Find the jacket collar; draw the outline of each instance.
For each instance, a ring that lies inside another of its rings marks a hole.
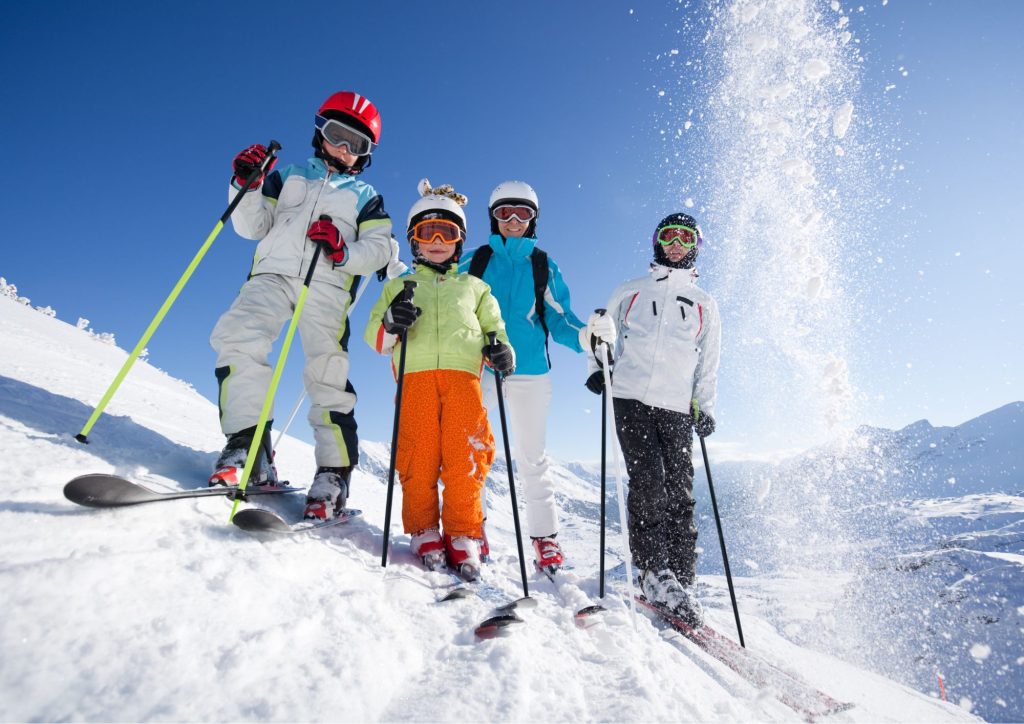
[[[511,238],[505,239],[499,234],[492,234],[489,239],[489,244],[496,254],[513,260],[527,258],[532,252],[537,242],[536,238],[531,237]]]
[[[664,266],[653,262],[650,266],[650,273],[655,282],[660,282],[664,281],[671,285],[683,285],[695,283],[699,276],[696,267],[685,269]]]
[[[326,175],[329,173],[338,180],[347,180],[354,179],[355,175],[350,175],[342,174],[336,171],[331,170],[323,160],[315,156],[308,158],[307,162],[310,168],[315,170],[320,175]]]
[[[443,274],[438,269],[419,260],[414,260],[415,274],[424,274],[428,276],[456,276],[458,273],[458,262],[451,262]]]

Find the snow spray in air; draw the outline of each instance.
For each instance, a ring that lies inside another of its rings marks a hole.
[[[759,430],[774,446],[820,441],[846,419],[853,394],[846,361],[853,312],[840,267],[842,253],[856,227],[848,215],[863,179],[857,159],[844,148],[853,121],[858,80],[857,56],[840,16],[814,0],[775,0],[767,3],[743,0],[718,7],[709,41],[710,55],[719,66],[706,108],[710,150],[708,207],[717,232],[715,273],[716,293],[727,318],[728,344],[737,391],[749,411],[763,422]]]

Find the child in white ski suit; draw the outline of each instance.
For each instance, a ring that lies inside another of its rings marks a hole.
[[[346,502],[350,473],[358,458],[356,427],[353,411],[357,396],[349,380],[347,311],[361,277],[386,266],[392,257],[391,221],[383,207],[383,198],[360,178],[380,137],[380,116],[372,102],[356,93],[344,91],[331,95],[316,113],[313,145],[316,154],[303,165],[292,165],[261,178],[245,195],[231,218],[238,235],[259,241],[249,277],[229,310],[218,321],[209,339],[217,355],[216,367],[222,428],[228,439],[209,484],[237,485],[272,376],[268,357],[275,339],[291,317],[318,244],[322,247],[297,327],[306,357],[303,380],[311,402],[308,419],[314,430],[317,472],[307,498],[306,517],[327,518],[340,513]],[[236,156],[230,193],[232,197],[268,154],[262,146],[253,146]],[[262,441],[261,464],[251,477],[254,483],[276,482],[267,428]]]
[[[718,309],[713,297],[697,286],[697,270],[693,266],[703,239],[694,217],[679,212],[663,219],[653,236],[654,258],[648,275],[620,285],[609,298],[606,314],[594,313],[580,341],[590,350],[588,388],[599,395],[604,389],[604,377],[598,363],[605,343],[612,352],[612,394],[617,432],[629,476],[628,519],[631,553],[640,573],[641,588],[648,599],[670,607],[693,626],[703,625],[701,606],[688,590],[695,578],[697,530],[693,524],[694,502],[693,492],[692,429],[704,438],[715,430],[714,412],[721,331]]]

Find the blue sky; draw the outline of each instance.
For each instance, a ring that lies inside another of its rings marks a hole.
[[[451,183],[468,195],[470,247],[487,239],[486,199],[495,184],[511,177],[530,181],[541,197],[540,243],[562,267],[580,317],[604,303],[616,284],[645,271],[653,225],[681,202],[679,177],[695,176],[708,157],[683,136],[681,157],[666,166],[663,127],[678,108],[702,108],[707,81],[689,84],[702,55],[707,5],[698,2],[348,3],[81,3],[13,5],[0,32],[0,56],[6,69],[1,120],[8,169],[0,202],[4,222],[0,274],[38,305],[51,305],[66,322],[83,317],[130,349],[225,207],[231,158],[250,143],[279,139],[285,163],[308,157],[314,110],[333,90],[353,89],[370,97],[383,113],[382,143],[365,178],[382,193],[392,216],[402,225],[420,177]],[[844,218],[841,225],[871,228],[871,250],[859,236],[841,249],[846,267],[871,266],[870,294],[859,296],[850,375],[860,394],[850,413],[852,421],[896,427],[924,417],[951,425],[1015,399],[1024,399],[1024,297],[1016,280],[1024,258],[1015,210],[1024,202],[1019,170],[1024,166],[1022,6],[1014,2],[957,3],[872,0],[844,11],[863,55],[854,127],[862,137],[878,132],[877,148],[896,169],[865,182],[868,196],[891,199],[868,220]],[[225,229],[149,346],[151,362],[215,398],[208,334],[244,280],[253,246]],[[585,391],[583,358],[553,346],[556,421],[550,429],[550,451],[560,458],[595,458],[598,453],[597,399]],[[356,416],[365,439],[389,439],[394,389],[387,363],[359,341],[376,285],[353,314],[352,379],[361,396]],[[784,398],[771,409],[755,409],[724,373],[760,364],[756,359],[731,357],[726,326],[717,441],[758,449],[764,425],[785,415]],[[301,359],[294,348],[278,396],[277,417],[283,419],[301,392]],[[709,214],[702,283],[715,294],[716,216]],[[784,230],[767,229],[758,243],[784,243]],[[814,436],[814,425],[794,433],[794,445]],[[706,181],[689,184],[699,206]],[[715,128],[697,128],[696,139],[707,139]],[[306,436],[301,418],[292,429]]]

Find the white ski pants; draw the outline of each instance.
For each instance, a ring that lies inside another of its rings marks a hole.
[[[268,358],[275,340],[290,320],[303,285],[300,279],[273,274],[258,274],[248,280],[231,306],[219,319],[209,340],[217,355],[216,367],[220,390],[219,398],[222,430],[227,435],[256,425],[274,372]],[[345,344],[347,340],[347,311],[352,298],[350,291],[315,280],[311,283],[297,327],[305,357],[303,382],[310,399],[309,421],[314,431],[317,466],[340,467],[352,465],[358,461],[356,429],[353,411],[357,396],[348,380],[349,362]]]
[[[552,393],[550,374],[520,375],[513,374],[505,379],[503,389],[511,448],[516,467],[516,479],[525,501],[528,534],[532,537],[548,537],[558,532],[558,515],[552,478],[547,474],[548,460],[545,453],[547,419]],[[501,431],[496,389],[493,374],[485,372],[481,381],[484,391],[484,403],[491,418],[497,446]]]

